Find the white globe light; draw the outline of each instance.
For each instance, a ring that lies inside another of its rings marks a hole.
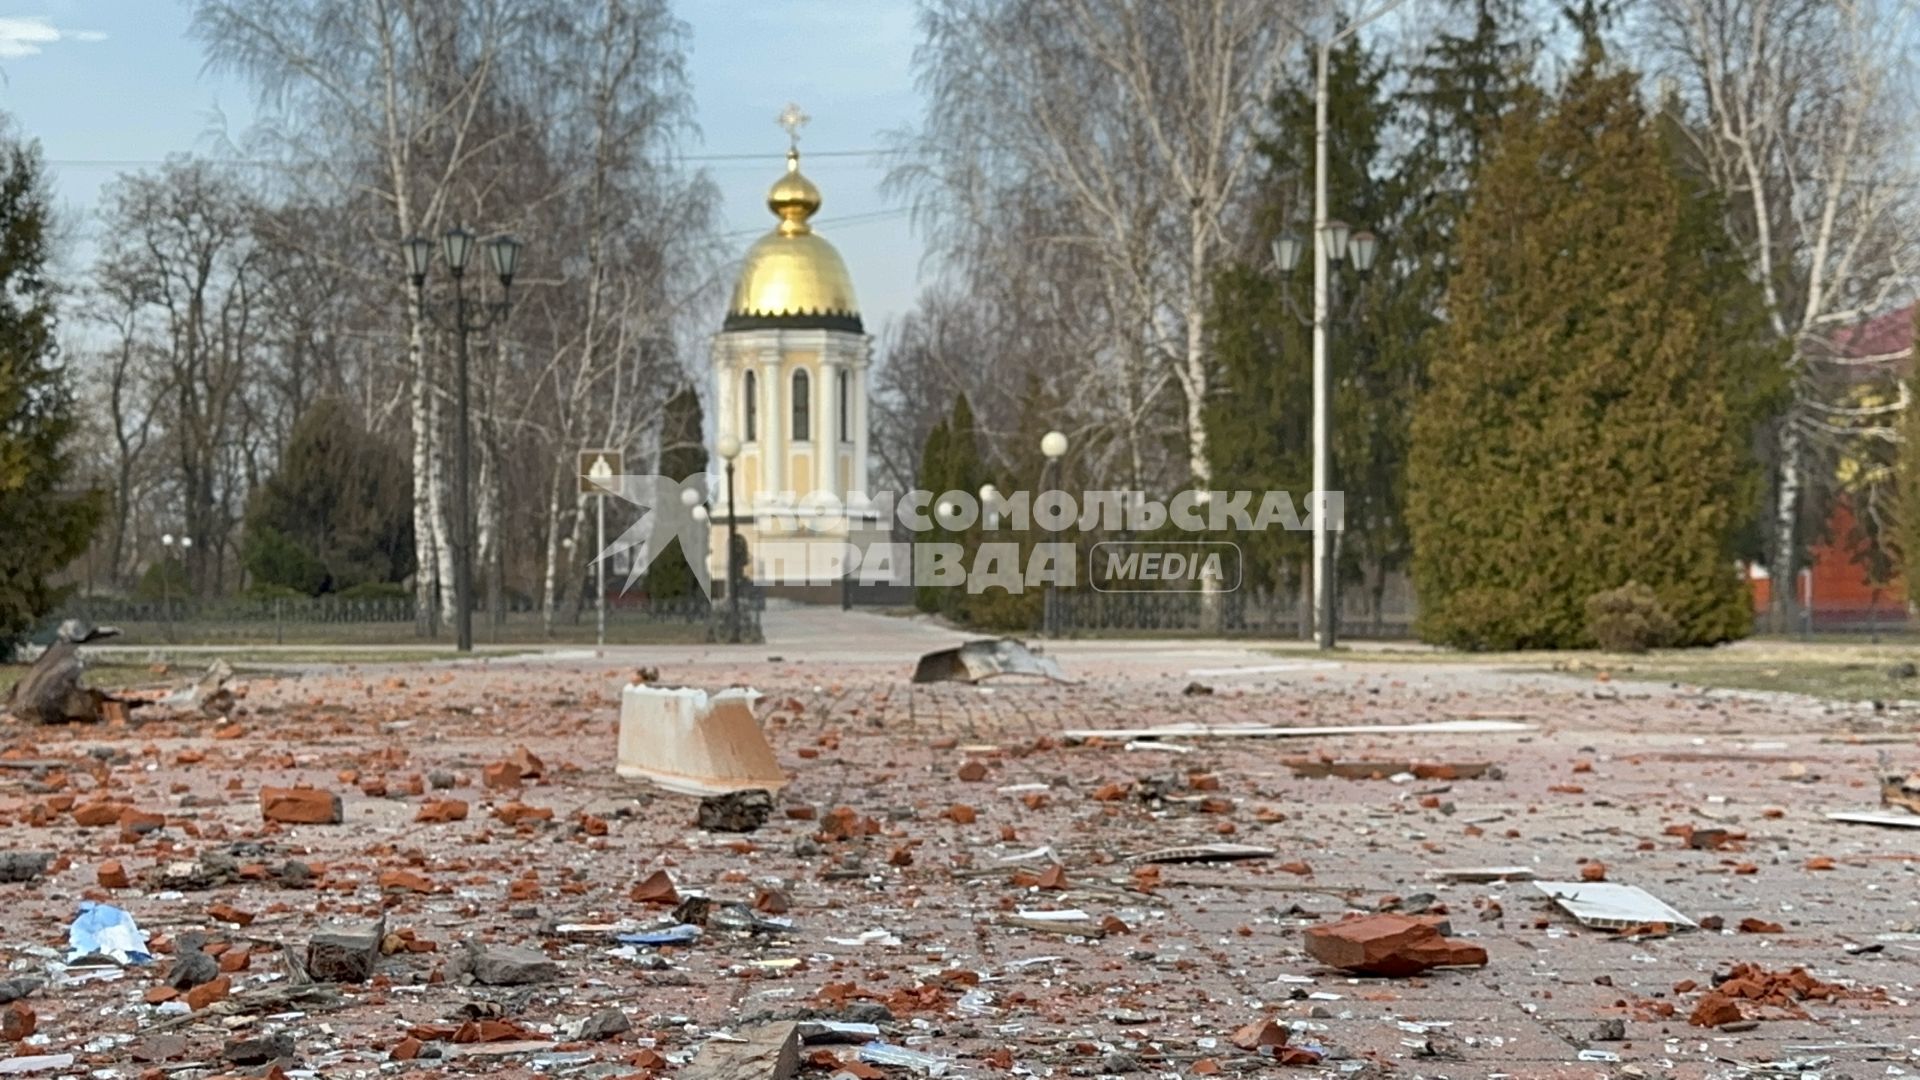
[[[708,511],[704,505],[697,505],[692,508],[692,517],[699,522],[706,522],[708,519]]]
[[[170,533],[165,533],[161,538],[162,544],[166,546],[172,546],[174,542],[174,536]]]
[[[1041,443],[1041,448],[1044,455],[1050,459],[1057,459],[1065,455],[1068,448],[1068,439],[1064,434],[1058,431],[1050,431],[1043,436]]]
[[[681,488],[680,499],[684,507],[692,509],[700,505],[704,500],[704,495],[700,489],[692,486]]]
[[[741,449],[741,444],[739,439],[731,434],[723,434],[716,440],[716,451],[723,460],[732,461],[737,457]]]

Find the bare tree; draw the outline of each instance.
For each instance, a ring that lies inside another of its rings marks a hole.
[[[1064,250],[1084,260],[1072,303],[1097,331],[1077,346],[1094,363],[1083,371],[1122,435],[1151,437],[1168,382],[1180,391],[1179,431],[1186,453],[1169,479],[1207,483],[1211,475],[1203,415],[1211,383],[1206,319],[1212,275],[1238,248],[1257,168],[1256,127],[1278,82],[1297,4],[1270,0],[935,0],[922,18],[926,37],[917,55],[928,106],[923,128],[903,147],[905,163],[889,179],[916,195],[917,209],[933,229],[941,256],[970,280],[1004,275]],[[1127,450],[1122,471],[1136,478],[1150,468],[1137,441]],[[1040,228],[1003,230],[1024,218]]]
[[[1834,399],[1834,390],[1850,380],[1834,377],[1851,364],[1884,364],[1887,358],[1851,358],[1839,345],[1844,331],[1908,295],[1915,284],[1917,244],[1912,109],[1906,56],[1915,44],[1916,9],[1911,0],[1653,0],[1647,25],[1687,114],[1691,153],[1726,201],[1728,232],[1741,244],[1762,294],[1772,332],[1787,346],[1792,399],[1774,434],[1773,501],[1769,543],[1775,620],[1785,620],[1798,563],[1803,499],[1814,485],[1809,470],[1858,439],[1889,439],[1908,397],[1869,405]]]
[[[132,339],[142,307],[158,321],[159,396],[170,449],[176,460],[183,525],[194,542],[185,559],[191,588],[214,592],[221,589],[247,480],[240,466],[250,432],[249,375],[259,344],[261,279],[250,226],[252,203],[245,191],[204,163],[175,162],[154,173],[123,177],[108,194],[108,239],[103,247],[100,276],[129,309],[123,318],[128,349],[140,348]]]
[[[375,211],[362,217],[358,235],[340,239],[387,256],[359,268],[384,280],[393,312],[401,313],[415,493],[416,597],[424,631],[451,583],[454,533],[446,506],[438,369],[429,353],[430,327],[404,293],[396,242],[405,236],[434,234],[455,222],[450,205],[465,167],[514,131],[484,125],[509,53],[522,42],[531,17],[543,5],[524,0],[203,0],[196,5],[194,27],[207,46],[210,65],[239,73],[254,81],[267,116],[267,129],[304,183],[341,203],[370,198]]]

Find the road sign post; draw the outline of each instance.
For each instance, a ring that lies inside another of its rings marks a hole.
[[[606,574],[605,512],[608,488],[602,483],[624,473],[622,451],[610,449],[582,450],[578,456],[579,489],[581,493],[596,495],[597,539],[596,572],[595,576],[597,595],[596,614],[597,618],[596,643],[604,648],[606,641],[606,607],[607,603]]]

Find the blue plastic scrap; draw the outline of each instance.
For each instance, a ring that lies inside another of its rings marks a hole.
[[[86,956],[102,955],[124,965],[150,963],[153,958],[148,949],[148,937],[128,912],[112,905],[83,901],[69,931],[69,963]]]
[[[664,930],[617,935],[616,940],[622,943],[653,946],[691,943],[701,936],[701,928],[693,924],[680,924]]]

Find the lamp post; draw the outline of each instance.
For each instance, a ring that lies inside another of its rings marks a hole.
[[[739,438],[726,433],[717,439],[716,450],[724,462],[727,509],[727,533],[726,568],[729,632],[728,641],[736,644],[740,642],[739,603],[739,586],[736,558],[736,520],[734,490],[734,463],[741,449]]]
[[[1068,437],[1058,430],[1046,432],[1041,441],[1040,448],[1046,460],[1042,480],[1042,497],[1057,483],[1060,462],[1069,448]],[[1058,603],[1054,583],[1049,579],[1043,598],[1043,630],[1047,637],[1055,637],[1058,631]]]
[[[1355,19],[1322,42],[1317,51],[1315,104],[1314,279],[1313,402],[1313,489],[1318,505],[1314,507],[1313,562],[1316,574],[1324,574],[1329,564],[1331,546],[1325,502],[1331,480],[1330,405],[1327,328],[1331,263],[1340,261],[1349,237],[1344,224],[1328,220],[1328,83],[1331,50],[1335,45],[1401,5],[1406,0],[1388,0],[1379,9]],[[1334,612],[1325,606],[1333,592],[1329,582],[1322,581],[1319,590],[1319,648],[1330,649],[1334,646]],[[1341,255],[1329,250],[1337,239]]]
[[[163,603],[163,613],[165,621],[167,638],[171,642],[175,637],[171,604],[170,578],[171,550],[177,543],[182,550],[182,566],[184,575],[186,552],[192,548],[192,537],[183,535],[177,538],[171,532],[161,536],[161,541],[167,552],[163,557],[161,580]]]
[[[453,540],[456,647],[460,652],[472,652],[472,588],[475,528],[471,484],[469,334],[487,330],[506,319],[510,311],[512,285],[523,244],[509,235],[486,242],[491,266],[502,287],[502,300],[480,305],[481,317],[471,315],[462,285],[475,243],[475,234],[456,226],[442,235],[442,254],[453,283],[453,300],[447,322],[426,301],[425,286],[432,259],[433,243],[421,235],[408,238],[401,243],[418,313],[422,319],[453,333],[456,339],[455,523]]]
[[[1339,269],[1350,256],[1353,267],[1363,278],[1372,270],[1379,239],[1370,231],[1351,232],[1346,222],[1333,220],[1320,231],[1316,250],[1327,254],[1328,270],[1324,280],[1326,297],[1317,286],[1315,314],[1314,423],[1314,489],[1321,502],[1314,509],[1314,558],[1309,578],[1314,586],[1309,610],[1318,617],[1311,620],[1320,648],[1329,649],[1336,645],[1338,600],[1337,541],[1327,543],[1323,493],[1331,487],[1332,457],[1332,411],[1329,363],[1331,320],[1328,309],[1338,309]],[[1301,254],[1299,237],[1285,231],[1272,242],[1273,261],[1284,279],[1291,279]],[[1307,636],[1309,625],[1302,623],[1302,637]]]

